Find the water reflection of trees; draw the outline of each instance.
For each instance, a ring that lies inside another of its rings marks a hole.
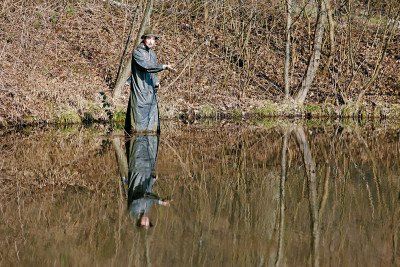
[[[386,169],[387,157],[391,154],[398,159],[397,150],[393,151],[388,146],[380,151],[380,143],[384,140],[396,147],[395,139],[388,134],[373,132],[363,138],[378,155],[374,167],[363,143],[356,135],[356,128],[347,126],[333,125],[326,127],[294,127],[290,135],[286,134],[288,148],[286,161],[289,167],[286,175],[287,179],[282,179],[281,165],[283,152],[281,135],[282,128],[275,128],[263,134],[256,129],[249,131],[231,131],[220,135],[224,138],[222,142],[215,134],[201,134],[202,141],[196,140],[196,134],[190,136],[192,143],[185,144],[185,140],[175,140],[170,144],[181,157],[175,168],[184,170],[183,175],[189,171],[192,178],[184,186],[187,191],[193,192],[196,196],[191,198],[192,206],[202,210],[202,217],[196,217],[195,221],[210,220],[213,227],[218,226],[219,231],[232,233],[232,240],[226,237],[218,238],[221,243],[231,244],[230,253],[243,262],[259,263],[294,264],[300,262],[304,264],[321,265],[335,262],[368,264],[371,259],[376,263],[383,263],[379,258],[386,254],[379,248],[392,244],[388,238],[383,241],[370,240],[369,233],[377,231],[382,235],[393,237],[387,215],[396,219],[397,213],[392,209],[380,217],[374,216],[373,208],[381,213],[385,210],[385,206],[378,208],[379,196],[386,192],[385,202],[395,203],[399,185],[394,175],[399,170],[391,160],[391,169]],[[385,181],[381,186],[385,190],[378,190],[373,177]],[[370,179],[363,179],[356,168],[360,168]],[[393,255],[397,255],[399,249],[395,246],[389,249]],[[254,236],[262,237],[265,244],[257,243]],[[246,247],[252,247],[257,250],[245,254]],[[211,229],[199,225],[206,233]],[[227,219],[222,225],[221,217]],[[212,140],[213,144],[207,144],[207,140]],[[383,159],[386,163],[381,162],[379,158]],[[213,192],[216,187],[219,191]]]
[[[392,220],[399,220],[398,209],[390,210],[384,203],[388,201],[393,203],[394,199],[386,200],[381,189],[382,178],[385,177],[385,188],[387,193],[395,191],[391,189],[391,182],[395,181],[387,178],[386,174],[379,174],[379,163],[376,156],[371,153],[370,146],[361,135],[357,127],[352,129],[355,133],[356,139],[362,145],[352,147],[354,139],[349,142],[343,142],[343,135],[335,131],[333,138],[324,143],[319,143],[314,152],[318,156],[319,171],[303,127],[296,126],[293,131],[297,143],[302,156],[307,181],[307,185],[310,222],[310,257],[308,263],[314,266],[321,265],[321,255],[330,254],[330,259],[322,258],[325,265],[334,262],[334,258],[339,262],[371,265],[371,254],[375,264],[382,264],[382,260],[375,258],[377,254],[383,255],[391,254],[391,260],[386,262],[396,263],[398,259],[398,228],[387,222],[388,217]],[[281,164],[279,235],[276,263],[277,266],[285,265],[285,259],[290,258],[292,251],[285,256],[284,246],[289,239],[285,239],[285,221],[286,213],[290,213],[290,208],[287,212],[285,204],[294,200],[286,198],[287,170],[287,144],[288,134],[292,129],[284,129]],[[387,239],[379,240],[370,240],[371,228],[378,228],[381,234],[385,233]],[[379,218],[374,217],[375,209],[379,209]],[[355,204],[362,204],[361,208],[356,210]],[[382,245],[391,253],[387,253],[381,249]],[[358,226],[363,230],[355,229],[347,229]],[[389,233],[394,229],[393,236]],[[358,217],[353,221],[351,217]],[[400,184],[394,183],[397,188]],[[326,248],[330,246],[329,253]],[[370,254],[365,254],[366,249]],[[371,179],[366,179],[367,175]],[[347,191],[347,187],[352,189]],[[330,209],[326,210],[327,205]],[[368,164],[364,163],[369,160]],[[374,203],[378,203],[377,207]]]
[[[192,128],[185,130],[174,129],[163,131],[158,162],[159,181],[157,185],[160,195],[174,195],[174,209],[156,209],[154,219],[159,222],[150,232],[137,231],[126,213],[126,200],[122,199],[123,191],[119,193],[114,149],[106,149],[102,155],[97,155],[96,150],[100,142],[84,130],[65,133],[33,133],[27,138],[5,137],[0,141],[3,149],[1,192],[1,231],[11,237],[0,240],[2,262],[11,262],[19,257],[21,261],[30,262],[36,257],[49,264],[63,252],[62,258],[73,264],[82,263],[88,265],[94,262],[104,262],[116,265],[138,265],[148,259],[155,265],[223,265],[314,265],[319,258],[319,265],[399,265],[399,231],[400,210],[398,206],[400,186],[399,176],[400,144],[396,132],[368,125],[363,127],[332,124],[333,125],[303,127],[305,138],[315,164],[315,183],[311,186],[294,125],[291,133],[286,135],[288,149],[284,149],[286,127],[230,126]],[[282,150],[286,151],[286,179],[282,179]],[[319,212],[311,214],[314,205]],[[319,235],[319,241],[315,239],[315,230]]]

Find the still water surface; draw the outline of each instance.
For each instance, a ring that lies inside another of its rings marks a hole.
[[[395,266],[400,264],[400,138],[398,126],[390,122],[360,125],[354,122],[282,121],[266,121],[249,123],[215,122],[193,125],[165,122],[161,136],[136,136],[126,140],[119,130],[107,135],[103,126],[35,129],[1,133],[0,148],[0,265],[64,265],[139,266],[343,266],[353,265],[376,266]],[[139,225],[152,225],[148,229]]]

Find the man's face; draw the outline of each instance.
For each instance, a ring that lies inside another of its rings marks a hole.
[[[154,36],[148,36],[150,37],[147,37],[144,39],[144,43],[147,47],[152,48],[156,45],[156,40]]]
[[[146,229],[150,228],[150,221],[149,217],[148,217],[145,215],[143,215],[140,219],[140,226]]]

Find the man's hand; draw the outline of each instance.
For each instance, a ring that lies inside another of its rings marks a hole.
[[[170,205],[171,200],[163,200],[161,203],[162,206],[165,206],[169,207]]]

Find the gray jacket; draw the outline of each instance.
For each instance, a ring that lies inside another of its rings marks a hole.
[[[161,71],[165,69],[163,64],[158,64],[156,55],[153,50],[148,48],[142,43],[134,50],[132,61],[132,81],[133,89],[135,93],[137,100],[137,105],[142,106],[151,103],[155,89],[159,84],[159,80],[156,73]]]

